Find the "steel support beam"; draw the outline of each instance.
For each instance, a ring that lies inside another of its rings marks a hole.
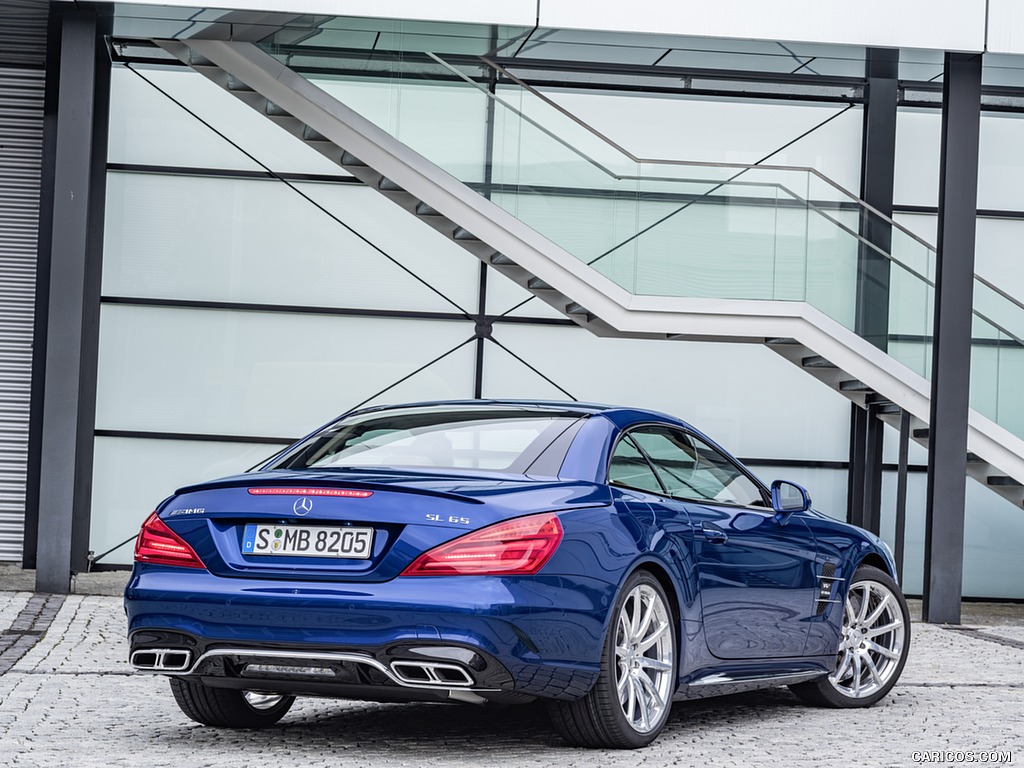
[[[60,42],[52,185],[44,196],[53,207],[40,218],[50,226],[40,239],[47,244],[48,283],[37,288],[46,291],[45,362],[39,430],[38,521],[36,563],[36,591],[67,594],[72,573],[87,566],[88,530],[91,498],[102,239],[109,90],[109,61],[101,44],[101,21],[95,9],[61,9]]]
[[[864,510],[862,527],[879,536],[881,527],[881,513],[884,423],[878,418],[878,409],[872,406],[867,410],[864,467]]]
[[[865,103],[861,168],[861,198],[887,217],[892,216],[898,91],[898,51],[889,49],[869,49],[866,62],[867,98]],[[890,263],[885,254],[891,253],[892,227],[886,220],[864,209],[860,223],[861,235],[879,250],[862,243],[859,247],[856,298],[855,331],[884,352],[888,343]]]
[[[865,520],[865,502],[864,495],[866,471],[865,462],[867,450],[867,427],[868,415],[867,410],[851,402],[850,442],[848,480],[848,496],[846,521],[851,524],[863,527]]]
[[[909,448],[912,419],[911,414],[905,410],[901,412],[898,457],[898,468],[896,498],[894,542],[893,551],[898,577],[902,584],[904,576],[904,565],[906,522],[906,508],[908,485]]]
[[[929,622],[959,624],[961,616],[965,498],[975,244],[982,59],[980,54],[946,53],[944,67],[938,230],[930,410],[930,436],[925,541],[923,619]]]

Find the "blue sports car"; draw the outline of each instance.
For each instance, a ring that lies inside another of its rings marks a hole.
[[[576,403],[468,401],[371,408],[348,413],[246,473],[180,489],[145,520],[136,543],[134,569],[125,593],[132,667],[169,676],[172,695],[188,718],[214,727],[255,728],[275,724],[299,695],[391,702],[416,701],[509,704],[544,699],[557,729],[571,745],[636,749],[652,742],[666,723],[673,701],[787,684],[799,698],[824,707],[867,707],[884,697],[900,677],[909,650],[910,620],[889,550],[876,536],[813,511],[806,490],[782,480],[766,486],[710,439],[679,419],[647,410]]]

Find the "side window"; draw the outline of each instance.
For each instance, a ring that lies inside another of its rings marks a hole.
[[[669,493],[674,496],[744,506],[765,506],[760,489],[734,463],[702,441],[682,431],[663,427],[651,427],[634,431],[630,434],[648,456]]]
[[[683,432],[660,427],[650,427],[633,430],[630,435],[650,459],[670,495],[686,498],[708,498],[696,486],[695,472],[697,465],[697,456],[688,436]]]
[[[609,483],[635,489],[661,494],[665,492],[658,480],[646,458],[637,448],[630,437],[626,436],[619,441],[614,450],[609,467]]]

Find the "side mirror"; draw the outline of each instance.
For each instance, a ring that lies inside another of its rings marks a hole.
[[[776,519],[781,523],[785,523],[791,514],[808,510],[811,506],[811,499],[806,489],[792,482],[781,480],[775,480],[771,485],[772,506],[777,515]]]

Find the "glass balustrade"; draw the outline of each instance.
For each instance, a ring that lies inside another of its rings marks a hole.
[[[805,302],[857,334],[872,324],[886,330],[872,341],[916,373],[928,378],[931,372],[935,255],[934,248],[813,169],[764,165],[713,164],[638,157],[561,107],[552,95],[535,90],[485,58],[408,51],[386,63],[376,62],[373,78],[350,66],[344,72],[310,54],[303,63],[308,79],[623,288],[636,295]],[[997,287],[976,278],[972,367],[972,407],[1011,431],[1024,437],[1024,404],[1015,392],[1024,370],[1024,306]],[[390,67],[390,77],[380,77],[381,66]],[[629,98],[621,98],[622,109],[629,110]]]

